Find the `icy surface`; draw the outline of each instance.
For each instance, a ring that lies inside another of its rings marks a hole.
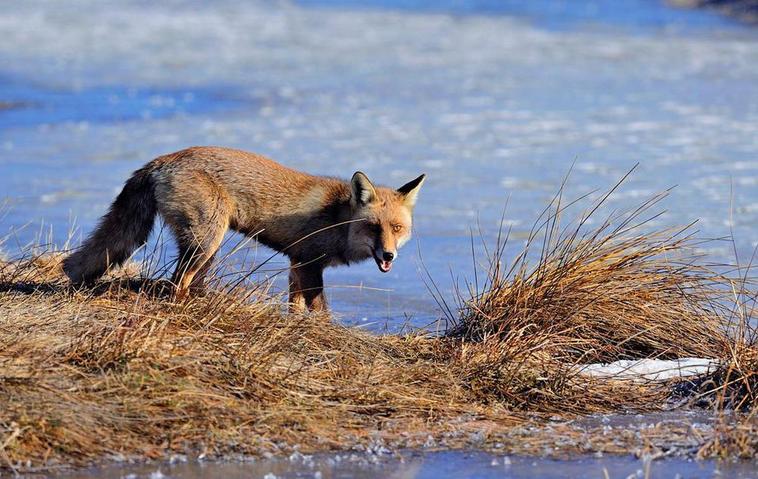
[[[715,370],[718,364],[715,360],[701,358],[682,358],[673,360],[644,359],[640,360],[621,360],[605,364],[592,364],[581,367],[581,373],[597,377],[638,380],[652,380],[657,381],[702,375]]]
[[[212,464],[190,463],[158,468],[154,465],[104,468],[81,471],[73,474],[61,474],[60,478],[143,479],[155,477],[193,479],[224,477],[229,479],[256,478],[361,478],[402,478],[431,479],[445,477],[466,478],[561,479],[569,477],[596,478],[608,477],[623,478],[665,477],[708,478],[712,477],[755,478],[755,463],[746,461],[720,464],[715,461],[696,461],[680,458],[669,458],[650,462],[632,457],[587,457],[559,460],[491,454],[475,451],[459,451],[424,453],[406,451],[378,462],[363,454],[345,453],[315,455],[309,462],[278,459]]]
[[[639,161],[639,171],[611,201],[610,208],[627,208],[672,185],[679,185],[656,224],[686,224],[697,219],[701,237],[724,237],[733,228],[744,263],[758,242],[758,31],[732,26],[729,21],[699,13],[696,29],[688,29],[688,12],[669,10],[666,15],[682,20],[677,29],[655,19],[639,30],[603,17],[603,7],[587,28],[585,19],[553,28],[541,21],[538,6],[527,12],[455,15],[431,11],[305,7],[287,2],[179,1],[29,1],[5,3],[0,18],[0,197],[8,198],[8,206],[0,217],[0,235],[14,231],[3,247],[11,251],[48,232],[40,223],[53,227],[51,240],[62,245],[75,218],[78,235],[90,229],[133,169],[159,154],[198,144],[226,145],[261,152],[291,166],[316,173],[348,177],[359,168],[380,183],[398,186],[423,171],[429,174],[416,210],[415,240],[405,247],[391,273],[381,275],[373,264],[331,270],[327,275],[332,306],[346,322],[377,330],[429,323],[442,314],[421,281],[422,261],[449,300],[456,280],[473,276],[469,236],[473,227],[492,240],[509,197],[505,220],[513,235],[506,258],[513,254],[574,160],[576,165],[566,194],[571,197],[609,186]],[[716,262],[731,260],[731,245],[722,242],[706,246]],[[249,248],[247,257],[252,263],[268,256],[268,250]],[[271,276],[286,263],[276,259],[259,277]],[[661,9],[657,2],[637,2],[644,24],[646,3]]]

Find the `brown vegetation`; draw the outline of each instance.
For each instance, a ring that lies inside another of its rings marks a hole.
[[[730,335],[731,340],[722,359],[722,364],[715,372],[702,380],[697,390],[696,399],[705,401],[717,411],[717,424],[714,432],[700,449],[699,453],[700,457],[743,458],[756,458],[758,454],[758,324],[756,324],[756,293],[745,287],[751,283],[747,278],[750,268],[749,266],[742,279],[733,285],[733,322]]]

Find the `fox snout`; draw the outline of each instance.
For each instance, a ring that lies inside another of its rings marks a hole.
[[[392,263],[397,256],[397,252],[378,250],[374,253],[374,258],[381,272],[386,273],[390,271],[392,267]]]

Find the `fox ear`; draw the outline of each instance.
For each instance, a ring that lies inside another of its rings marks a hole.
[[[363,172],[358,171],[353,174],[351,181],[352,199],[357,205],[364,206],[372,202],[377,198],[374,186],[368,178]]]
[[[404,204],[410,208],[414,207],[416,202],[418,193],[425,179],[425,174],[421,174],[420,176],[413,180],[400,187],[397,191],[404,196]]]

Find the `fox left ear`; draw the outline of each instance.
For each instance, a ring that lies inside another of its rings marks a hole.
[[[404,204],[410,208],[414,207],[416,202],[418,193],[425,179],[425,174],[421,174],[420,176],[397,189],[398,192],[404,196]]]
[[[377,199],[376,191],[373,185],[366,175],[360,171],[356,171],[351,180],[352,200],[356,205],[365,206]]]

